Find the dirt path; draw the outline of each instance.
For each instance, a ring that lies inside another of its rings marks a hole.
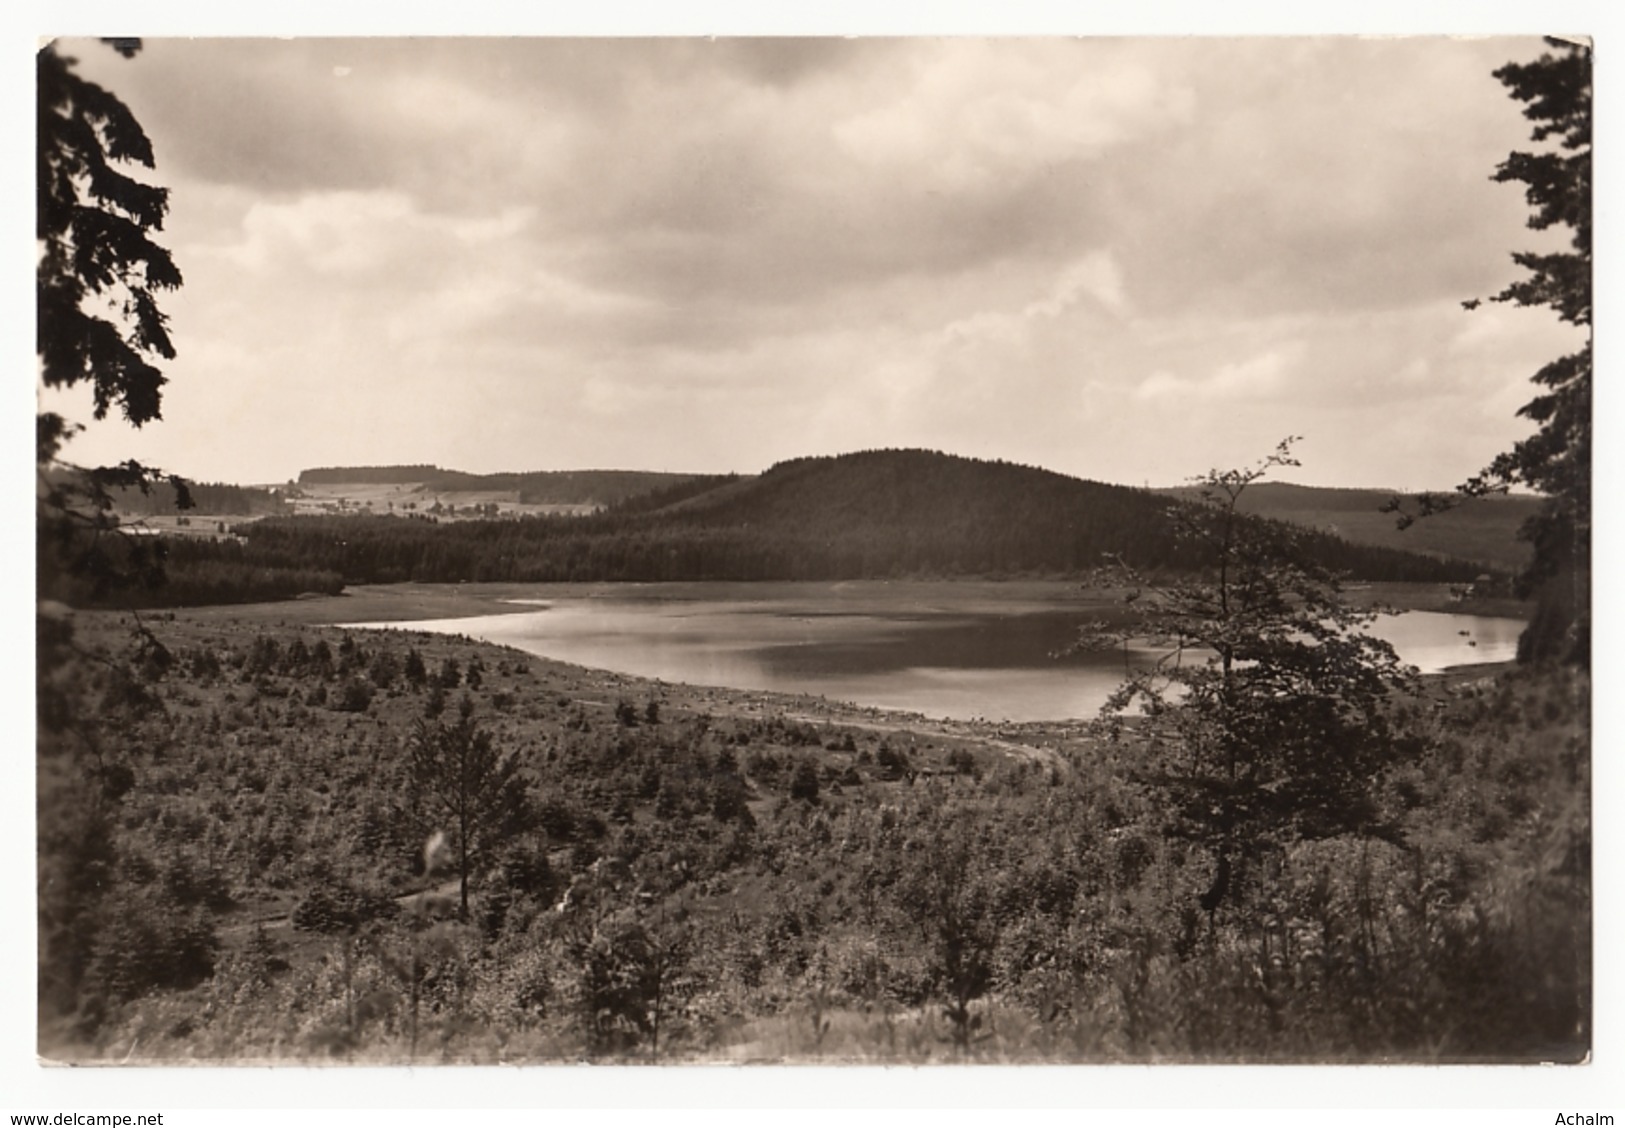
[[[1019,759],[1064,766],[1066,762],[1057,749],[1051,747],[1014,742],[995,736],[975,731],[962,722],[902,718],[896,719],[860,719],[791,711],[780,714],[788,720],[813,724],[829,723],[852,729],[883,734],[938,737],[976,745],[1014,756]]]

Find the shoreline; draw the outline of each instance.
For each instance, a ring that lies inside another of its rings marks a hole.
[[[903,605],[927,610],[943,599],[952,598],[954,610],[1038,611],[1115,606],[1122,593],[1115,589],[1088,589],[1076,581],[1031,579],[1003,580],[931,580],[779,581],[682,581],[666,583],[618,583],[598,581],[565,584],[481,583],[415,583],[354,585],[333,596],[311,594],[290,600],[134,611],[150,618],[174,612],[210,621],[241,619],[257,622],[339,626],[354,622],[415,622],[520,613],[532,609],[550,593],[576,598],[600,595],[635,600],[643,592],[651,599],[715,599],[722,592],[758,599],[801,597],[820,590],[847,609],[860,610],[865,603],[884,597],[888,608],[898,608],[898,594],[906,596]],[[1352,605],[1528,620],[1530,604],[1502,597],[1456,600],[1447,584],[1373,583],[1350,586],[1347,590]]]
[[[672,681],[584,665],[469,636],[415,629],[415,624],[435,619],[535,609],[505,605],[493,591],[447,593],[387,591],[362,592],[363,606],[373,610],[387,606],[402,614],[391,626],[368,629],[410,640],[432,665],[447,655],[483,651],[511,662],[520,660],[548,680],[553,690],[607,716],[618,700],[655,701],[677,714],[712,715],[748,721],[778,721],[851,730],[906,740],[906,748],[931,747],[932,741],[960,743],[1020,759],[1064,768],[1067,754],[1094,742],[1090,730],[1094,718],[1017,721],[934,717],[920,712],[885,708],[817,694]],[[196,643],[208,635],[241,630],[247,635],[308,630],[342,630],[351,615],[334,613],[335,607],[354,607],[341,596],[285,602],[170,609],[143,613],[143,622],[170,643]],[[130,611],[71,612],[89,617],[98,634],[117,629],[116,620]],[[302,608],[304,614],[281,613]]]
[[[596,593],[625,599],[644,589],[650,598],[715,598],[721,589],[765,599],[826,589],[845,606],[885,596],[889,607],[897,608],[900,588],[908,603],[926,607],[951,594],[955,608],[973,604],[1013,612],[1116,605],[1121,593],[1086,589],[1069,581],[951,581],[932,580],[792,583],[636,584],[426,584],[358,585],[337,596],[314,596],[285,601],[168,609],[137,613],[150,622],[184,622],[196,626],[249,631],[300,627],[341,629],[351,623],[390,624],[380,629],[491,649],[567,676],[596,695],[639,693],[663,698],[679,709],[758,718],[777,715],[799,722],[842,725],[872,731],[958,738],[1029,758],[1060,759],[1066,746],[1089,743],[1093,717],[1021,721],[940,717],[812,694],[673,681],[582,665],[479,639],[414,629],[416,624],[447,619],[475,618],[531,611],[550,594],[574,597]],[[1448,585],[1371,584],[1354,591],[1363,601],[1409,610],[1485,613],[1451,600]],[[1500,675],[1513,664],[1504,662],[1457,666],[1421,675],[1425,685],[1452,686]],[[130,611],[74,612],[106,620]]]

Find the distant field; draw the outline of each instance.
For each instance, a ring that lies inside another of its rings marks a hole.
[[[286,515],[329,514],[431,515],[445,522],[495,516],[585,515],[601,508],[593,504],[544,504],[519,502],[517,490],[431,490],[422,483],[322,483],[300,487],[286,502]],[[272,514],[211,512],[201,508],[183,512],[144,512],[119,506],[120,521],[172,536],[216,537],[227,533],[235,526],[255,521]]]
[[[306,491],[340,487],[351,496],[369,496],[358,492],[358,487],[391,486],[422,494],[441,495],[500,493],[515,503],[551,508],[537,511],[553,511],[610,506],[631,497],[667,488],[694,479],[694,475],[678,473],[618,470],[541,471],[474,474],[425,464],[392,466],[309,468],[300,473],[296,486]]]
[[[1345,512],[1328,513],[1312,509],[1287,509],[1265,512],[1272,517],[1322,529],[1360,543],[1479,561],[1509,569],[1521,569],[1529,563],[1529,546],[1515,538],[1524,516],[1519,507],[1505,507],[1486,501],[1418,521],[1405,531],[1397,528],[1393,514]]]
[[[165,515],[145,515],[125,513],[119,513],[121,523],[167,536],[184,536],[206,538],[216,538],[229,535],[234,526],[261,519],[258,515],[209,514],[196,511],[190,511],[185,514]]]
[[[1243,497],[1243,510],[1325,531],[1357,543],[1474,561],[1502,569],[1522,569],[1529,561],[1529,546],[1516,538],[1519,527],[1543,504],[1539,498],[1527,496],[1501,496],[1470,500],[1449,511],[1422,519],[1401,531],[1394,514],[1381,512],[1381,506],[1395,495],[1390,491],[1370,489],[1326,489],[1274,483],[1262,483],[1252,486]],[[1173,496],[1193,496],[1189,488],[1161,491]]]
[[[462,490],[436,488],[432,482],[319,482],[301,483],[292,504],[297,513],[325,512],[422,513],[445,518],[490,516],[489,507],[494,507],[496,516],[577,515],[595,512],[600,506],[590,503],[534,503],[521,501],[521,490],[477,489]]]

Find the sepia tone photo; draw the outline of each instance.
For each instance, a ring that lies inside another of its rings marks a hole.
[[[37,52],[37,1056],[50,1065],[337,1065],[1586,1064],[1592,1044],[1591,546],[1592,50],[1576,38],[176,38],[50,40]]]

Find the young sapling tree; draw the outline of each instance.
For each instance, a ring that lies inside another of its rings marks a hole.
[[[1101,711],[1103,727],[1114,737],[1131,728],[1148,754],[1138,774],[1166,806],[1169,833],[1201,843],[1212,855],[1214,877],[1198,902],[1208,914],[1237,899],[1233,868],[1297,841],[1345,834],[1392,835],[1378,815],[1380,776],[1397,748],[1385,705],[1392,693],[1411,687],[1416,671],[1402,664],[1390,644],[1364,631],[1378,612],[1354,608],[1345,598],[1335,575],[1303,559],[1293,527],[1246,516],[1241,501],[1251,486],[1278,468],[1298,466],[1289,439],[1253,468],[1212,471],[1196,480],[1198,498],[1169,508],[1181,538],[1200,546],[1203,568],[1172,581],[1156,582],[1120,564],[1106,570],[1110,583],[1124,585],[1138,615],[1129,625],[1086,629],[1083,645],[1155,654],[1153,661],[1132,669]]]

